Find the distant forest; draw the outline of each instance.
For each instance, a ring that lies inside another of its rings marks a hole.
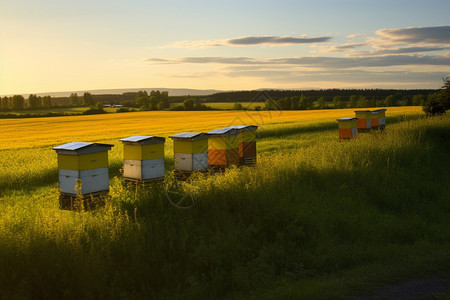
[[[29,95],[27,99],[20,95],[0,98],[0,112],[23,110],[32,110],[44,108],[63,107],[90,106],[92,111],[100,110],[103,105],[117,105],[144,110],[199,110],[212,109],[206,105],[213,102],[224,102],[235,103],[234,109],[244,109],[240,103],[257,102],[262,104],[256,109],[312,109],[358,107],[423,105],[426,99],[432,97],[439,90],[423,89],[404,90],[392,89],[327,89],[323,90],[257,90],[222,92],[201,96],[170,96],[167,91],[153,91],[149,93],[145,91],[131,92],[120,94],[105,94],[93,95],[87,92],[82,95],[72,94],[68,97],[57,97]]]
[[[331,101],[336,96],[341,97],[343,101],[349,101],[351,96],[354,95],[363,96],[370,99],[382,100],[389,96],[394,95],[398,98],[409,97],[416,95],[422,95],[426,96],[437,91],[438,90],[426,89],[403,90],[391,89],[327,89],[323,90],[259,90],[243,91],[223,92],[217,93],[204,97],[208,102],[264,102],[266,97],[259,97],[262,93],[274,100],[277,100],[288,97],[293,97],[303,95],[306,97],[310,97],[316,100],[321,97],[324,97],[327,101]]]

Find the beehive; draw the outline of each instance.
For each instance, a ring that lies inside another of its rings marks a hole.
[[[355,111],[355,115],[357,119],[357,128],[358,132],[362,132],[367,131],[371,129],[371,120],[372,114],[370,110],[364,110],[360,111]]]
[[[96,143],[80,142],[73,142],[62,145],[53,148],[58,155],[58,169],[59,185],[62,194],[75,195],[79,193],[84,195],[102,192],[109,190],[108,151],[114,145]],[[76,191],[77,180],[81,180],[81,189]]]
[[[351,117],[345,117],[347,118],[343,118],[337,119],[339,128],[339,138],[342,139],[347,139],[356,138],[357,136],[357,118]]]
[[[229,127],[238,130],[239,156],[241,166],[242,165],[254,165],[256,162],[256,131],[259,126],[251,125],[237,125]]]
[[[374,110],[373,113],[374,118],[372,120],[376,119],[375,118],[376,116],[377,124],[378,128],[380,129],[384,129],[386,124],[385,117],[385,115],[386,109],[376,109],[378,110]]]
[[[208,133],[210,137],[208,141],[208,154],[209,166],[213,168],[222,168],[227,167],[231,165],[239,165],[239,141],[238,136],[239,130],[231,127],[226,128],[218,129],[212,131]]]
[[[186,132],[178,134],[168,137],[173,139],[174,155],[175,171],[188,172],[200,171],[208,169],[209,164],[208,157],[208,140],[209,136],[205,133]]]
[[[147,181],[160,179],[164,178],[165,171],[164,156],[164,148],[165,138],[153,136],[133,136],[125,138],[119,140],[122,141],[124,148],[124,179],[134,181]]]

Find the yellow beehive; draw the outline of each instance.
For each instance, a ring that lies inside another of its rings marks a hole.
[[[228,127],[233,128],[238,130],[239,154],[240,164],[245,165],[254,165],[256,162],[256,131],[259,126],[251,125],[236,125]]]
[[[357,118],[351,117],[345,117],[347,118],[343,118],[337,119],[339,128],[339,138],[342,139],[347,139],[356,138],[357,136]]]
[[[122,141],[124,148],[124,179],[128,180],[143,181],[160,179],[164,178],[165,171],[164,156],[164,148],[165,138],[152,136],[133,136],[125,138],[119,140]]]
[[[175,135],[168,137],[173,139],[174,147],[174,157],[175,171],[186,172],[200,171],[208,169],[208,140],[209,136],[205,133],[186,132]]]
[[[214,168],[215,167],[223,168],[232,165],[239,165],[239,142],[238,135],[239,131],[234,128],[229,127],[225,128],[214,130],[208,133],[210,137],[208,141],[208,154],[209,166]]]
[[[358,132],[360,132],[367,131],[371,129],[371,120],[372,114],[370,110],[364,110],[360,111],[355,111],[355,115],[357,119],[357,128]]]
[[[84,195],[102,192],[109,190],[108,151],[114,145],[96,143],[78,142],[73,142],[62,145],[53,148],[58,155],[58,170],[59,184],[62,194],[75,195],[79,192]],[[81,186],[78,192],[74,189],[77,184],[77,180],[81,180]]]

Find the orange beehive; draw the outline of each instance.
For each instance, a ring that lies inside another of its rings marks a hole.
[[[371,129],[371,118],[372,114],[370,110],[365,110],[361,111],[355,111],[355,115],[357,119],[357,128],[358,132],[362,132],[367,131]]]
[[[337,119],[339,128],[339,138],[342,139],[349,139],[356,138],[357,136],[357,118],[351,117],[345,117],[347,118],[343,118]]]
[[[231,127],[227,127],[229,128],[225,128],[214,130],[208,133],[210,137],[208,141],[208,154],[209,166],[213,168],[217,167],[221,168],[239,164],[239,143],[238,136],[239,130]]]
[[[372,112],[372,116],[373,116],[372,120],[375,120],[377,128],[382,129],[386,128],[385,127],[386,122],[385,119],[385,115],[386,109],[377,109]]]
[[[239,131],[238,136],[239,148],[239,152],[240,164],[245,165],[254,165],[256,162],[256,131],[259,126],[251,125],[236,125],[229,128],[234,128]]]

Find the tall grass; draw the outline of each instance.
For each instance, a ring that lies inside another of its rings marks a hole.
[[[389,125],[386,131],[362,134],[356,140],[340,142],[335,129],[325,121],[322,125],[274,124],[260,131],[258,164],[254,167],[229,168],[226,173],[200,177],[187,184],[178,184],[169,173],[165,182],[145,187],[139,186],[127,187],[122,184],[120,170],[121,151],[112,153],[111,197],[104,208],[91,212],[76,213],[58,210],[57,205],[57,186],[53,175],[39,173],[37,166],[27,179],[33,179],[28,188],[21,189],[13,184],[21,181],[26,172],[17,167],[26,156],[18,151],[16,164],[11,162],[8,169],[15,167],[19,172],[16,178],[12,172],[0,184],[6,191],[0,198],[0,293],[5,298],[186,298],[193,299],[236,298],[342,298],[350,296],[361,274],[374,282],[383,282],[390,266],[410,265],[410,271],[428,264],[431,269],[448,260],[450,233],[449,173],[450,161],[450,118],[446,116],[435,119],[405,119]],[[172,204],[186,195],[195,199],[195,206],[189,209],[179,209]],[[49,172],[55,172],[52,165]]]

